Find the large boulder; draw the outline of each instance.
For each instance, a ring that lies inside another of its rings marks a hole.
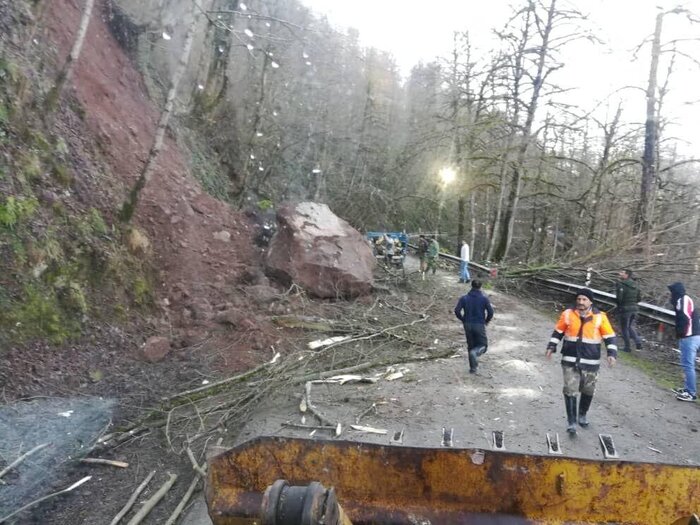
[[[373,268],[376,263],[368,244],[360,233],[334,214],[327,205],[310,202],[282,205],[277,211],[278,229],[269,246],[266,263],[268,275],[288,286],[293,282],[318,298],[352,298],[369,293],[372,287]]]

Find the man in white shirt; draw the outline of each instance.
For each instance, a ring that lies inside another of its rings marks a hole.
[[[470,250],[469,246],[465,240],[463,240],[460,252],[460,283],[468,283],[470,280],[470,276],[468,268],[468,264],[470,257]]]

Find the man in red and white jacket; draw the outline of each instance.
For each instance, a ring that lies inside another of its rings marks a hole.
[[[674,390],[677,400],[692,402],[697,401],[697,391],[695,363],[700,342],[700,311],[695,308],[693,300],[687,295],[684,285],[680,282],[676,282],[668,286],[675,313],[676,334],[678,338],[681,355],[681,366],[684,372],[685,380],[684,386]]]

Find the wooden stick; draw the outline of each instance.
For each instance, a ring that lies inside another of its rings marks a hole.
[[[150,512],[154,508],[170,489],[175,482],[178,476],[175,474],[170,474],[169,478],[157,492],[148,500],[144,504],[128,523],[128,525],[138,525]]]
[[[190,485],[182,499],[168,519],[164,525],[174,525],[177,519],[187,504],[200,480],[200,475],[195,475]],[[206,466],[202,468],[206,470]]]
[[[361,419],[366,415],[374,410],[376,413],[376,403],[371,403],[373,404],[355,418],[355,423],[359,425]]]
[[[117,525],[121,520],[129,511],[136,501],[139,495],[141,494],[157,471],[153,470],[148,475],[132,494],[129,499],[124,506],[119,512],[113,519],[110,523],[110,525]]]
[[[308,430],[325,430],[333,432],[337,431],[335,426],[317,425],[307,425],[289,422],[285,422],[281,424],[283,427],[296,428]]]
[[[25,460],[28,457],[44,448],[50,444],[48,443],[45,443],[38,445],[19,457],[0,472],[0,479],[8,472]],[[0,483],[5,484],[4,482],[0,481]]]
[[[299,384],[321,378],[327,378],[336,375],[352,373],[385,366],[405,363],[409,363],[437,359],[451,356],[455,353],[454,349],[450,348],[449,349],[424,356],[411,356],[401,360],[392,357],[388,359],[384,359],[362,363],[362,364],[344,368],[320,372],[315,372],[301,377],[291,378],[292,384]]]
[[[67,488],[51,494],[47,495],[35,500],[15,511],[10,514],[0,518],[0,524],[4,523],[14,516],[44,501],[57,496],[70,492],[91,479],[93,476],[87,476],[78,481]]]
[[[323,425],[331,426],[335,428],[337,424],[328,419],[315,408],[311,401],[311,388],[312,384],[309,380],[305,385],[305,390],[306,402],[308,411],[312,413]]]
[[[243,381],[268,367],[270,363],[265,363],[256,367],[241,374],[234,376],[200,387],[190,390],[178,393],[164,400],[166,403],[166,407],[178,406],[176,402],[184,398],[188,398],[185,402],[192,401],[207,396],[211,390],[211,394],[217,393],[228,385]]]
[[[206,471],[200,466],[195,458],[193,453],[190,447],[187,447],[186,452],[192,464],[193,469],[203,478],[207,477],[206,476]]]
[[[322,425],[334,426],[335,430],[335,436],[338,437],[342,432],[342,426],[340,422],[334,423],[318,411],[313,405],[311,401],[311,388],[312,382],[308,381],[305,386],[307,405],[308,410],[320,421]]]
[[[106,459],[98,458],[84,458],[80,460],[82,463],[93,464],[99,464],[112,466],[120,468],[126,468],[130,465],[125,462]]]

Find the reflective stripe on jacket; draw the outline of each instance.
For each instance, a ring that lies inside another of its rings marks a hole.
[[[596,308],[592,308],[587,317],[582,320],[577,310],[572,308],[562,312],[549,343],[555,345],[563,339],[562,350],[562,364],[566,366],[578,366],[583,369],[595,370],[599,368],[601,357],[601,342],[605,342],[608,356],[617,357],[617,349],[614,331],[605,313],[600,311]]]

